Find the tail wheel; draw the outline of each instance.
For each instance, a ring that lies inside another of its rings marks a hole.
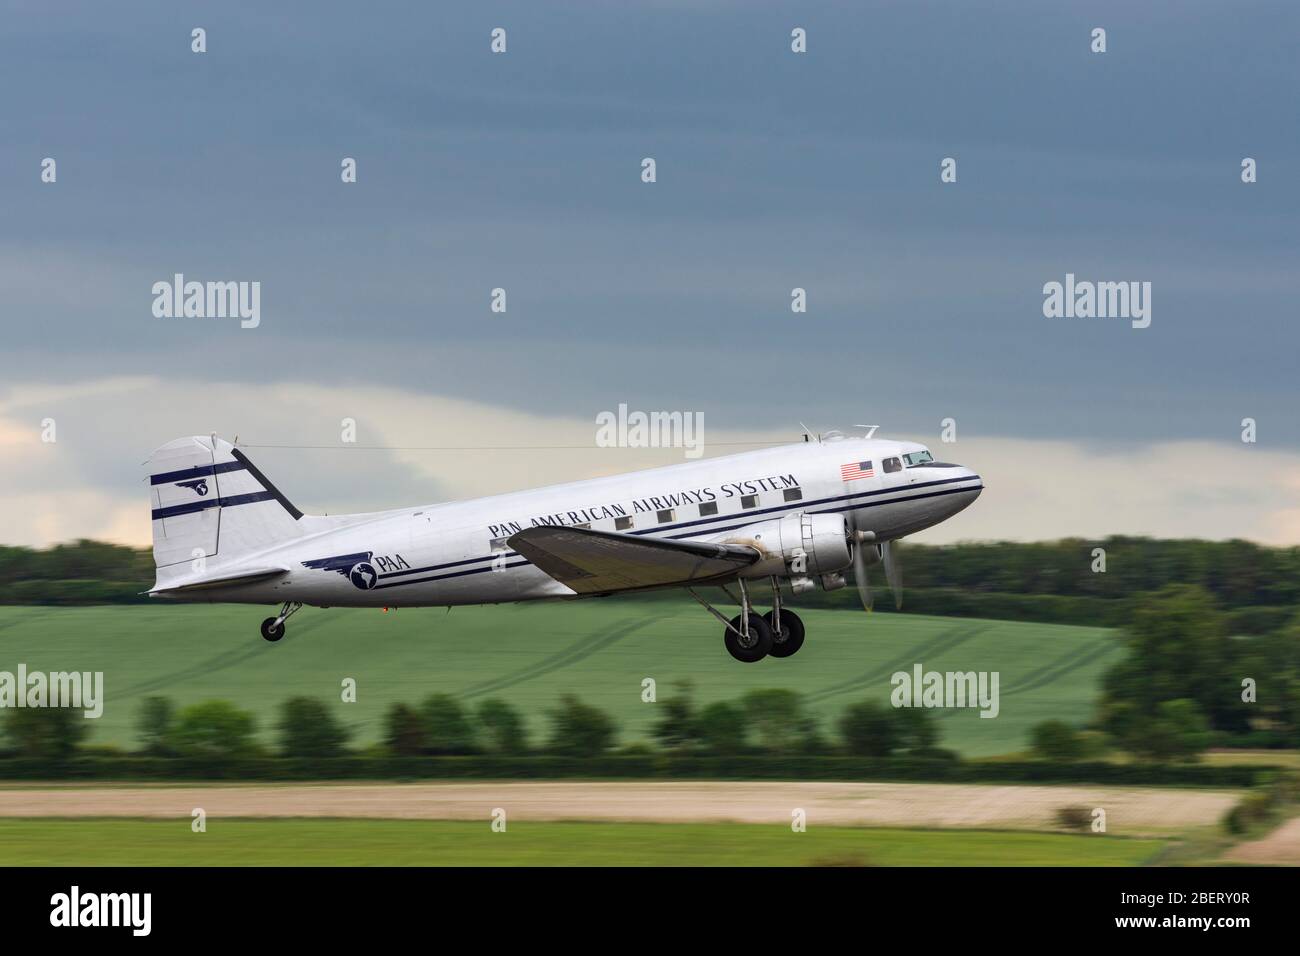
[[[768,654],[772,645],[772,633],[767,621],[751,611],[748,617],[748,636],[743,638],[738,632],[742,631],[741,623],[742,619],[740,614],[730,621],[730,626],[724,631],[724,642],[729,653],[737,660],[748,663],[758,661]]]
[[[264,620],[261,625],[261,633],[263,638],[269,642],[277,642],[284,636],[285,630],[285,626],[283,622],[277,622],[277,618],[273,617]]]
[[[798,651],[804,642],[805,630],[803,623],[796,614],[785,608],[781,608],[778,622],[774,617],[774,612],[769,612],[763,617],[772,633],[772,643],[768,652],[771,656],[779,658],[790,657]]]

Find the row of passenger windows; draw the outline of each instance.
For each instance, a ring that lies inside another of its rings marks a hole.
[[[655,511],[656,524],[669,524],[692,516],[688,514],[682,514],[679,520],[679,508],[669,508]],[[719,514],[719,507],[717,501],[701,502],[697,507],[698,516],[703,518]],[[628,531],[636,526],[633,516],[621,516],[614,519],[614,527],[615,531]],[[740,502],[742,510],[756,509],[760,503],[758,494],[742,495]],[[784,489],[782,493],[784,502],[792,502],[802,500],[802,490],[797,487]],[[493,551],[506,550],[507,537],[491,539],[490,546]],[[591,526],[591,522],[569,526],[588,530]]]

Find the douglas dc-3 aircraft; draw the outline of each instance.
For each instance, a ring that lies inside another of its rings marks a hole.
[[[851,567],[864,607],[872,606],[866,566],[881,561],[896,601],[901,605],[901,577],[890,543],[945,520],[974,502],[984,488],[980,476],[964,466],[937,462],[922,444],[832,434],[790,445],[484,498],[367,514],[311,517],[298,510],[236,446],[215,436],[179,438],[156,449],[149,462],[156,575],[152,596],[188,601],[282,604],[278,614],[263,621],[260,632],[268,642],[282,639],[287,618],[305,605],[360,607],[450,606],[598,596],[663,588],[684,588],[724,626],[725,647],[742,662],[793,655],[804,643],[804,625],[782,602],[782,588],[795,595],[817,588],[842,588]],[[698,594],[700,586],[722,587],[741,612],[729,619]],[[771,612],[754,612],[749,587],[765,581],[771,587]]]

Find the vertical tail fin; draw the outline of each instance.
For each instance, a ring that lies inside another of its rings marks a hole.
[[[213,436],[193,436],[173,440],[155,450],[149,461],[152,508],[153,552],[161,581],[164,570],[186,571],[177,565],[200,562],[209,567],[214,558],[224,565],[302,535],[301,513],[233,444]]]

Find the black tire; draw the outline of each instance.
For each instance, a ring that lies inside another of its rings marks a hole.
[[[781,608],[779,628],[773,618],[773,612],[769,612],[763,617],[772,632],[772,644],[768,652],[770,656],[781,658],[791,657],[803,646],[805,634],[804,624],[796,614],[785,608]]]
[[[285,630],[285,626],[283,622],[276,624],[276,618],[272,617],[264,620],[261,625],[261,632],[262,636],[266,641],[274,643],[278,641],[284,636]]]
[[[760,616],[751,612],[748,621],[749,645],[743,645],[740,636],[735,632],[741,630],[741,615],[737,615],[724,632],[724,642],[729,653],[738,661],[750,663],[760,660],[767,655],[772,643],[771,631],[766,621]]]

